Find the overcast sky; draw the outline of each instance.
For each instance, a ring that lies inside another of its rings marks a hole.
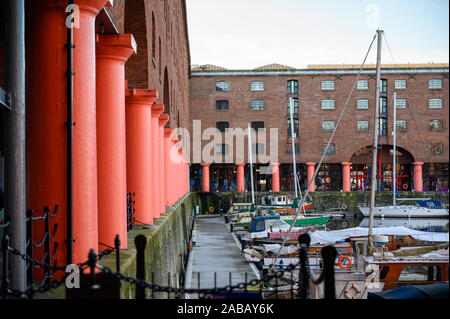
[[[186,0],[191,60],[192,64],[212,64],[232,69],[249,69],[273,63],[278,63],[298,68],[304,68],[309,64],[360,64],[378,27],[385,31],[386,39],[392,53],[393,60],[383,40],[382,63],[414,63],[449,62],[449,0],[251,0]],[[375,45],[366,63],[376,63]]]

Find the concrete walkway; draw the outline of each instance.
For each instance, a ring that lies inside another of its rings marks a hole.
[[[247,272],[247,282],[259,278],[259,273],[257,269],[253,264],[246,261],[242,254],[240,245],[234,235],[229,232],[228,224],[224,223],[224,217],[199,216],[198,223],[194,229],[193,238],[194,245],[188,263],[185,288],[188,289],[205,289],[217,287],[224,287],[230,285],[235,285],[245,282],[245,275]],[[198,298],[198,294],[194,294],[190,295],[186,294],[186,299],[194,299]]]

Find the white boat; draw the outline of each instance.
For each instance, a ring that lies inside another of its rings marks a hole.
[[[394,205],[386,206],[374,207],[373,216],[376,217],[419,218],[446,217],[450,216],[448,210],[444,209],[439,201],[433,200],[428,200],[426,201],[419,201],[414,205]],[[370,207],[359,207],[359,209],[365,218],[370,216]]]
[[[440,218],[427,219],[421,218],[390,218],[386,219],[380,218],[376,218],[373,225],[375,227],[390,227],[403,226],[410,229],[424,231],[431,231],[435,232],[440,231],[448,231],[449,221],[448,219]],[[369,218],[364,218],[361,222],[358,227],[369,227]]]

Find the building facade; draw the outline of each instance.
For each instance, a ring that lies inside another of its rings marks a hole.
[[[355,83],[360,66],[354,65],[312,65],[300,70],[278,64],[274,64],[251,70],[229,70],[211,65],[198,66],[191,69],[190,90],[190,110],[191,130],[194,134],[194,120],[201,120],[201,129],[216,128],[223,139],[211,153],[216,153],[212,160],[191,156],[191,189],[201,189],[205,180],[201,167],[208,166],[210,173],[209,188],[223,190],[237,189],[240,165],[244,164],[244,186],[249,191],[248,148],[243,149],[244,160],[236,160],[235,142],[228,146],[225,140],[226,130],[238,128],[247,129],[249,123],[253,129],[265,129],[265,139],[251,139],[254,146],[252,159],[254,163],[255,189],[263,191],[278,190],[285,191],[293,189],[292,143],[288,103],[292,97],[295,159],[302,187],[306,186],[319,162],[344,108],[343,114],[315,180],[314,190],[355,191],[364,189],[372,164],[372,154],[376,82],[375,77],[375,65],[366,65]],[[393,93],[396,92],[397,109],[396,114],[397,185],[399,190],[448,190],[449,133],[448,122],[448,96],[449,90],[448,63],[432,64],[382,65],[380,89],[380,135],[378,155],[378,190],[392,190],[393,158]],[[275,150],[270,144],[277,142],[277,155],[269,160],[267,156]],[[213,142],[205,136],[201,143],[203,149]],[[269,135],[270,129],[277,129],[276,141]],[[264,154],[262,162],[258,156]]]

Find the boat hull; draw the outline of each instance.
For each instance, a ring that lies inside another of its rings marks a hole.
[[[392,206],[374,207],[374,217],[413,218],[419,218],[442,217],[448,217],[449,215],[448,211],[444,209],[430,209],[422,207],[412,206],[406,206],[402,205],[400,206]],[[359,209],[364,216],[369,218],[370,214],[370,207],[359,207]]]
[[[296,219],[294,227],[295,226],[296,227],[308,225],[317,225],[321,226],[327,223],[330,217],[328,216],[321,216],[317,217],[303,217],[305,218],[300,217]],[[291,225],[294,218],[290,216],[282,216],[281,218],[287,223]]]

